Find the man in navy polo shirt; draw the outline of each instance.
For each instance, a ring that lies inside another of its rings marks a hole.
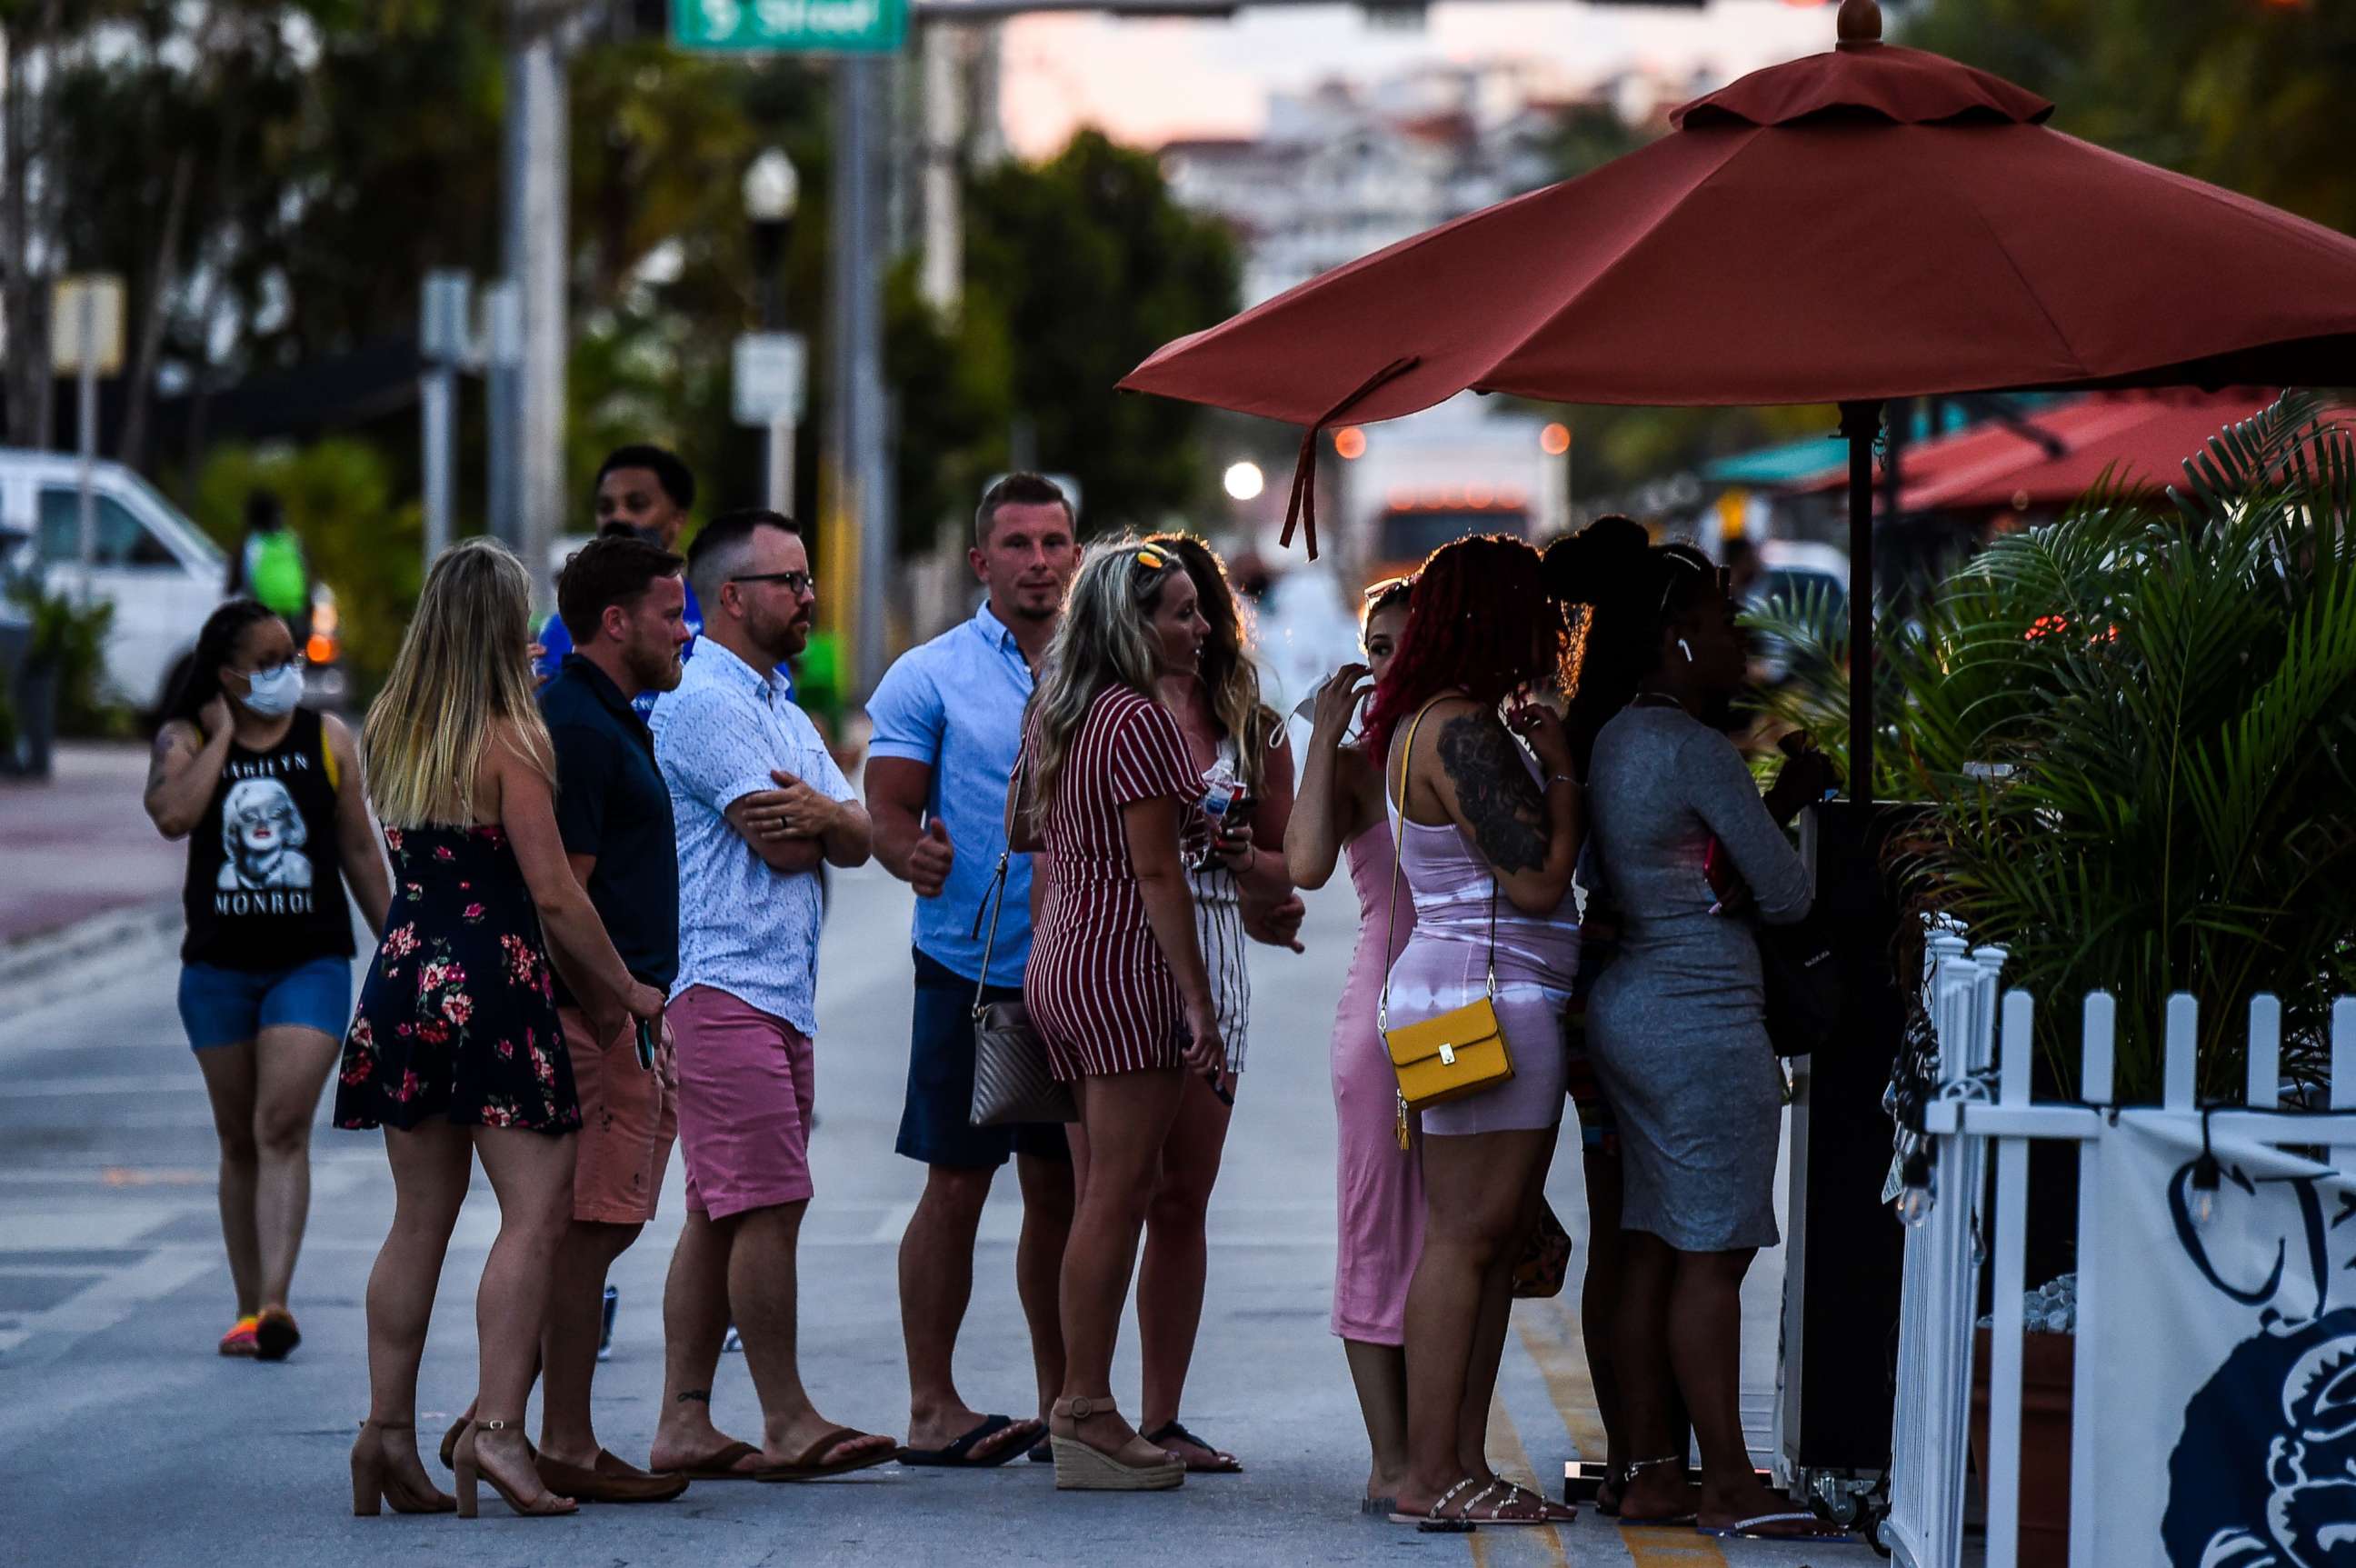
[[[1019,997],[1031,942],[1031,856],[1013,856],[987,977],[976,920],[1005,841],[1003,814],[1034,673],[1055,633],[1079,557],[1072,511],[1062,490],[1037,474],[1013,474],[992,486],[979,507],[969,562],[989,596],[973,618],[905,655],[888,671],[867,705],[873,725],[865,779],[876,859],[915,888],[915,1013],[909,1079],[896,1151],[928,1166],[926,1186],[905,1230],[899,1255],[900,1303],[911,1383],[911,1424],[902,1463],[987,1466],[1015,1456],[1042,1440],[1044,1412],[1064,1380],[1057,1281],[1074,1200],[1069,1146],[1058,1123],[978,1128],[969,1123],[976,1047],[971,1010],[979,983],[991,1001]],[[995,1172],[1013,1155],[1025,1205],[1015,1273],[1033,1342],[1040,1420],[982,1414],[960,1399],[950,1372],[956,1340],[969,1302],[978,1225]]]
[[[679,878],[670,797],[636,699],[677,687],[681,677],[680,651],[689,639],[680,558],[656,543],[627,534],[597,538],[571,557],[558,583],[558,606],[573,644],[540,699],[556,755],[556,820],[568,859],[634,979],[668,992],[679,968]],[[686,1489],[683,1477],[648,1475],[603,1451],[594,1430],[590,1402],[607,1271],[652,1217],[677,1127],[668,1029],[654,1069],[641,1065],[634,1028],[605,1040],[596,1037],[558,979],[559,1011],[583,1112],[577,1144],[573,1222],[556,1260],[544,1338],[543,1409],[538,1463],[550,1489],[585,1501],[659,1501]]]

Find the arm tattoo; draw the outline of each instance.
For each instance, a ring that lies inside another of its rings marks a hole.
[[[1443,724],[1439,751],[1445,772],[1455,786],[1461,811],[1484,856],[1502,873],[1538,869],[1545,864],[1551,832],[1543,798],[1529,774],[1518,747],[1494,716],[1484,713],[1459,715]]]

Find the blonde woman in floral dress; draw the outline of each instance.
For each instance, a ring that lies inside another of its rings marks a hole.
[[[553,814],[552,745],[534,702],[527,656],[529,577],[518,559],[489,541],[471,540],[437,558],[386,687],[363,728],[363,763],[393,864],[393,900],[344,1048],[334,1121],[341,1128],[382,1130],[397,1193],[395,1219],[370,1276],[367,1298],[371,1411],[350,1456],[356,1513],[475,1511],[476,1481],[485,1479],[520,1514],[570,1513],[575,1505],[545,1490],[521,1429],[555,1251],[570,1219],[579,1108],[550,985],[552,951],[600,1038],[620,1032],[627,1015],[658,1020],[664,997],[629,976],[565,856]],[[479,1395],[477,1414],[455,1448],[455,1501],[434,1487],[416,1455],[415,1390],[430,1313],[447,1243],[478,1155],[498,1199],[502,1222],[478,1285]]]

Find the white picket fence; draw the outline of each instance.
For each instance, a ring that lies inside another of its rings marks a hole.
[[[2093,1320],[2105,1289],[2143,1288],[2144,1281],[2104,1279],[2094,1239],[2102,1210],[2100,1155],[2113,1101],[2115,999],[2101,992],[2083,998],[2082,1101],[2074,1105],[2032,1102],[2033,1000],[2022,991],[1997,996],[2005,953],[1945,933],[1931,938],[1925,961],[1925,1000],[1940,1045],[1940,1094],[1924,1111],[1933,1152],[1929,1212],[1911,1227],[1905,1241],[1890,1512],[1881,1525],[1881,1541],[1906,1568],[1957,1568],[1963,1560],[1970,1409],[1987,1160],[1995,1159],[1993,1300],[1987,1488],[1986,1568],[2015,1568],[2018,1561],[2028,1162],[2031,1139],[2072,1140],[2080,1145],[2078,1322]],[[2211,1112],[2205,1120],[2216,1136],[2270,1145],[2327,1146],[2340,1170],[2356,1169],[2356,999],[2341,999],[2333,1007],[2331,1109],[2290,1118],[2280,1113],[2280,1004],[2262,994],[2250,1004],[2246,1110]],[[2168,1002],[2162,1116],[2176,1116],[2197,1146],[2205,1119],[2195,1100],[2196,1001],[2180,993]],[[2071,1557],[2074,1568],[2092,1563],[2098,1498],[2093,1485],[2095,1423],[2083,1419],[2072,1423]],[[2073,1401],[2089,1410],[2099,1359],[2091,1351],[2075,1357]],[[2169,1347],[2147,1344],[2111,1353],[2165,1357]]]

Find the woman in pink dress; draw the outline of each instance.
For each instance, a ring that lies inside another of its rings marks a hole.
[[[1423,1208],[1419,1152],[1411,1128],[1402,1143],[1395,1075],[1376,1023],[1376,1003],[1385,974],[1414,927],[1413,900],[1402,897],[1391,908],[1394,852],[1385,813],[1379,768],[1349,735],[1363,698],[1387,670],[1406,624],[1411,579],[1398,577],[1368,589],[1361,630],[1366,664],[1344,664],[1317,693],[1300,789],[1285,831],[1286,865],[1294,883],[1304,889],[1323,886],[1344,854],[1360,904],[1360,928],[1332,1034],[1331,1064],[1338,1126],[1337,1246],[1332,1332],[1342,1339],[1373,1453],[1362,1511],[1388,1514],[1408,1465],[1404,1345],[1405,1296],[1421,1244]]]

